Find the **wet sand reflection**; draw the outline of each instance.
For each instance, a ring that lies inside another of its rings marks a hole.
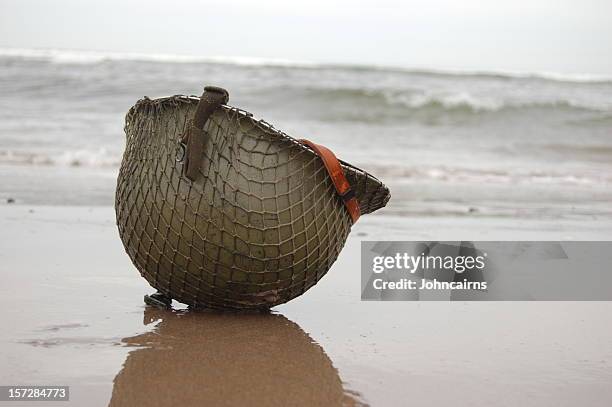
[[[322,348],[311,339],[297,324],[278,314],[255,314],[243,315],[181,311],[168,311],[146,308],[144,315],[145,324],[158,323],[152,331],[122,340],[126,345],[140,347],[129,353],[122,369],[115,378],[110,406],[200,406],[207,405],[222,406],[249,405],[284,406],[291,405],[324,406],[343,405],[363,405],[358,396],[344,389],[339,374]]]

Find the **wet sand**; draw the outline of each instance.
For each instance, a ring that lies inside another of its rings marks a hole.
[[[396,218],[381,216],[364,217],[355,227],[345,249],[328,275],[304,296],[274,309],[273,314],[247,315],[190,312],[178,303],[173,311],[160,311],[144,307],[142,295],[152,292],[125,255],[115,227],[113,208],[0,206],[0,347],[0,385],[71,385],[71,402],[44,405],[104,406],[207,405],[256,404],[265,405],[435,405],[608,406],[612,398],[612,303],[592,302],[525,303],[360,302],[359,240],[473,239],[609,240],[610,225],[591,223],[477,218]]]

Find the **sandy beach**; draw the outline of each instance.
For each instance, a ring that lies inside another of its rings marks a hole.
[[[271,315],[240,315],[190,311],[175,302],[172,312],[146,308],[141,298],[152,291],[131,264],[118,238],[112,207],[66,207],[3,205],[0,209],[0,299],[3,309],[0,336],[0,384],[69,384],[71,401],[63,404],[82,406],[167,405],[168,399],[187,405],[225,405],[258,402],[267,405],[374,405],[421,404],[555,406],[607,406],[612,399],[612,339],[612,304],[599,302],[495,302],[360,302],[359,240],[404,239],[500,239],[603,240],[610,225],[545,221],[455,218],[417,218],[367,217],[355,227],[340,257],[326,277],[304,296],[274,309]]]

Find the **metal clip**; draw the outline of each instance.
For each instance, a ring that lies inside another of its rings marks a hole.
[[[180,163],[183,163],[185,159],[186,155],[186,144],[182,142],[177,143],[176,156],[176,161]]]

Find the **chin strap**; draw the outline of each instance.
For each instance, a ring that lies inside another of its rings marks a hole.
[[[205,139],[206,135],[204,129],[206,122],[216,109],[222,105],[228,103],[229,98],[229,94],[225,89],[212,86],[206,86],[197,106],[195,114],[193,118],[188,124],[185,132],[182,136],[180,142],[185,151],[181,158],[184,162],[183,167],[183,173],[189,180],[194,181],[199,173],[202,159],[204,152]]]
[[[343,201],[351,217],[353,224],[360,218],[360,208],[354,192],[345,176],[339,161],[331,150],[321,145],[316,144],[311,141],[302,138],[299,142],[308,146],[321,158],[331,178],[337,192],[337,193]]]

